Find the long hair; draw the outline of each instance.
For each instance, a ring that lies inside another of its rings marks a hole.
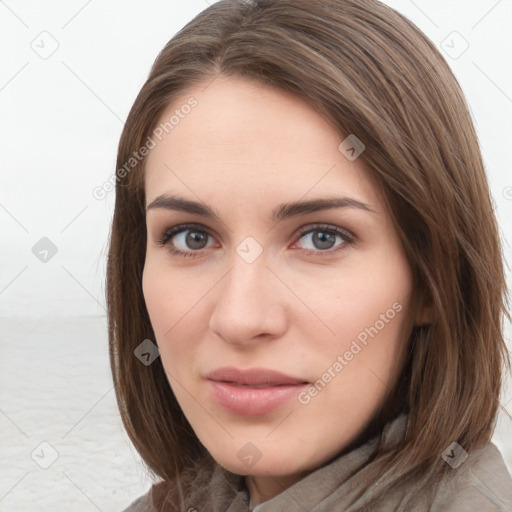
[[[441,470],[443,450],[455,440],[468,452],[490,441],[496,421],[503,373],[509,357],[503,337],[503,320],[507,313],[507,294],[499,235],[477,137],[462,90],[442,55],[417,27],[400,14],[375,0],[221,0],[200,13],[172,38],[158,56],[128,116],[119,144],[116,177],[116,200],[108,255],[107,292],[110,361],[117,400],[126,431],[149,469],[164,480],[172,480],[201,457],[205,451],[182,412],[169,385],[160,358],[146,367],[133,353],[143,339],[155,340],[142,292],[142,278],[146,246],[144,158],[140,156],[154,138],[160,116],[174,98],[196,84],[207,83],[220,75],[252,78],[300,97],[347,134],[355,134],[366,146],[363,157],[383,195],[412,269],[417,296],[430,305],[433,320],[427,325],[412,329],[407,346],[407,361],[395,387],[410,418],[406,439],[391,451],[378,453],[389,469],[400,466],[404,472],[424,468]]]

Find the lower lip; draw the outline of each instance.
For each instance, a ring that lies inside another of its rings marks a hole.
[[[282,385],[263,388],[254,388],[234,385],[226,382],[215,381],[209,380],[208,383],[214,399],[223,407],[233,413],[243,415],[251,416],[262,415],[274,411],[290,400],[296,398],[301,391],[309,385],[305,383],[293,385]]]

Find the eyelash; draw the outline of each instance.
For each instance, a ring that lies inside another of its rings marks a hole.
[[[340,228],[322,224],[315,224],[306,228],[300,228],[298,240],[312,232],[319,231],[330,234],[340,236],[344,242],[334,249],[324,250],[326,251],[317,250],[301,249],[302,252],[308,255],[321,256],[331,256],[340,250],[344,249],[347,244],[352,245],[355,243],[355,237],[347,231]],[[212,236],[209,232],[197,224],[189,224],[178,225],[165,231],[156,244],[162,246],[167,246],[169,242],[174,236],[183,232],[189,230]],[[195,257],[202,251],[182,251],[168,245],[168,249],[171,254],[183,257]]]

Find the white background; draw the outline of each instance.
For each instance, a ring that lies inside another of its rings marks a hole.
[[[178,29],[209,5],[204,1],[140,1],[56,0],[43,2],[0,0],[0,113],[1,119],[0,158],[2,185],[0,189],[1,252],[0,257],[1,356],[0,361],[0,511],[120,511],[152,484],[119,421],[108,363],[104,291],[106,247],[113,208],[114,193],[99,201],[91,193],[115,172],[116,149],[125,118],[159,51]],[[511,128],[512,115],[511,31],[512,2],[508,0],[449,1],[389,0],[388,4],[408,16],[444,53],[467,95],[479,136],[507,254],[509,256],[512,220]],[[494,438],[512,472],[512,419],[512,395],[509,390],[504,397]],[[57,247],[57,253],[43,264],[31,250],[45,236]],[[509,341],[511,330],[507,323],[506,332]],[[455,59],[467,43],[469,48]]]

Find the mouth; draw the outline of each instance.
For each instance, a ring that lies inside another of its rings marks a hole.
[[[271,369],[257,368],[245,370],[241,370],[233,367],[220,368],[208,374],[206,378],[213,381],[230,383],[234,385],[250,387],[256,388],[271,387],[282,385],[288,385],[307,384],[308,382],[303,379],[293,377]]]
[[[310,383],[306,380],[290,376],[274,370],[259,368],[244,370],[231,367],[217,369],[206,376],[207,381],[212,398],[222,407],[235,414],[253,416],[266,414],[279,408],[297,396]]]

